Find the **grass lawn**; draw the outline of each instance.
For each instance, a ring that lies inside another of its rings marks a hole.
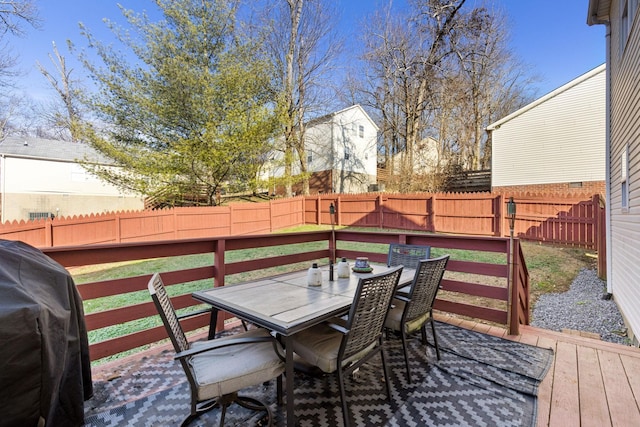
[[[521,242],[530,276],[532,308],[539,295],[550,292],[565,292],[581,268],[595,267],[595,259],[587,256],[585,249],[563,247],[526,242]],[[77,285],[86,283],[190,268],[214,264],[212,254],[195,255],[98,265],[69,269]],[[302,244],[232,251],[226,252],[226,261],[230,263],[250,259],[275,256],[326,248],[327,242],[312,242]],[[149,293],[145,290],[137,292],[84,301],[85,314],[133,304],[150,301]],[[160,318],[155,316],[88,332],[91,343],[160,325]],[[432,248],[431,256],[436,257],[447,253],[451,254],[452,259],[504,264],[507,260],[504,254]],[[306,268],[308,263],[299,264],[233,275],[226,278],[226,283],[231,284],[275,274],[287,270]],[[338,242],[338,249],[358,250],[369,252],[388,253],[388,244],[366,244],[354,242]],[[180,295],[211,287],[211,280],[203,280],[169,287],[168,292],[172,295]],[[312,231],[328,227],[301,226],[284,231],[291,232]],[[351,228],[356,230],[369,231],[373,230]],[[122,354],[108,359],[124,356]]]

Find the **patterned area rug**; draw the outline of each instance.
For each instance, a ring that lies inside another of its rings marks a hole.
[[[537,408],[536,401],[537,388],[549,368],[553,357],[552,350],[539,348],[475,332],[444,323],[436,323],[442,358],[438,362],[432,347],[425,351],[418,338],[410,341],[413,383],[407,384],[401,341],[392,337],[386,341],[386,356],[392,384],[392,404],[386,400],[379,358],[364,366],[347,384],[348,399],[354,426],[535,426]],[[180,367],[166,353],[157,360],[149,359],[134,367],[131,372],[104,384],[96,384],[98,390],[106,395],[101,396],[102,402],[87,401],[86,426],[174,426],[180,424],[189,411],[189,391]],[[295,410],[299,426],[342,426],[342,414],[337,382],[333,375],[317,377],[296,373]],[[270,404],[277,425],[285,425],[285,407],[276,405],[275,381],[267,385],[244,390],[243,394],[255,397]],[[232,404],[227,412],[225,426],[264,426],[264,413],[256,413]],[[192,422],[190,426],[217,425],[221,411],[214,409]],[[148,390],[157,390],[143,397]]]

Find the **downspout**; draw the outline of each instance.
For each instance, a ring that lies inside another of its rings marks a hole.
[[[605,132],[605,219],[606,269],[607,293],[613,294],[612,273],[612,246],[611,213],[612,208],[611,199],[611,99],[612,95],[611,72],[611,22],[609,15],[598,17],[599,0],[589,0],[587,22],[588,26],[599,25],[605,25],[605,44],[606,76],[605,107],[606,111]],[[609,8],[608,13],[610,13],[610,3],[603,1],[603,5]]]
[[[611,45],[611,23],[605,22],[606,58],[606,96],[605,107],[606,111],[605,134],[605,192],[605,203],[606,253],[606,272],[607,294],[613,294],[612,277],[612,244],[611,221]]]

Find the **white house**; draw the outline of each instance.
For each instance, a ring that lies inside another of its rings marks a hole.
[[[640,11],[639,0],[588,0],[587,24],[592,25],[603,24],[607,26],[606,37],[606,57],[608,75],[606,93],[608,117],[605,150],[606,179],[607,247],[607,287],[617,303],[629,329],[634,345],[638,345],[640,333],[640,148]]]
[[[424,138],[416,144],[413,154],[413,172],[418,175],[422,175],[431,173],[437,170],[439,160],[438,145],[438,141],[431,137]],[[394,171],[400,171],[405,155],[406,155],[404,150],[397,153],[393,154],[392,159]]]
[[[312,175],[310,179],[310,193],[357,193],[369,191],[376,182],[377,160],[377,137],[378,127],[359,104],[312,120],[306,123],[305,146],[308,170]],[[281,164],[282,152],[274,153],[272,162],[261,172],[262,179],[284,176],[284,169]],[[293,160],[293,175],[299,174],[300,170],[298,160]]]
[[[141,210],[144,206],[142,197],[125,193],[110,184],[104,182],[89,174],[76,160],[86,158],[100,162],[102,158],[86,144],[36,138],[8,137],[0,143],[0,222],[36,219],[55,216],[68,216],[128,210]]]
[[[573,192],[603,193],[605,178],[605,130],[606,112],[605,107],[606,65],[603,64],[553,91],[487,127],[492,143],[492,189],[497,190],[564,193]]]

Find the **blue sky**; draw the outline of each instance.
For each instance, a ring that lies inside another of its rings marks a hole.
[[[605,62],[605,49],[604,26],[589,27],[586,23],[588,0],[496,0],[495,5],[504,8],[510,22],[511,41],[510,48],[540,79],[535,88],[538,96],[547,93]],[[12,39],[11,44],[20,56],[20,68],[28,73],[21,81],[22,89],[36,98],[47,92],[49,86],[36,68],[36,60],[51,70],[51,63],[47,55],[52,52],[51,42],[55,41],[60,51],[77,70],[79,75],[82,71],[73,61],[66,48],[66,40],[70,39],[79,44],[85,42],[79,32],[78,23],[82,22],[97,36],[107,41],[110,33],[102,22],[102,18],[107,17],[113,20],[122,20],[116,1],[102,0],[41,0],[37,2],[44,23],[40,30],[29,29],[27,37],[20,39]],[[373,11],[379,0],[336,0],[343,13],[340,27],[347,39],[353,39],[355,30],[364,17]],[[133,0],[119,0],[123,6],[137,11],[150,5],[149,1]],[[406,7],[405,0],[394,0],[394,7]],[[467,5],[473,5],[478,0],[467,0]]]

